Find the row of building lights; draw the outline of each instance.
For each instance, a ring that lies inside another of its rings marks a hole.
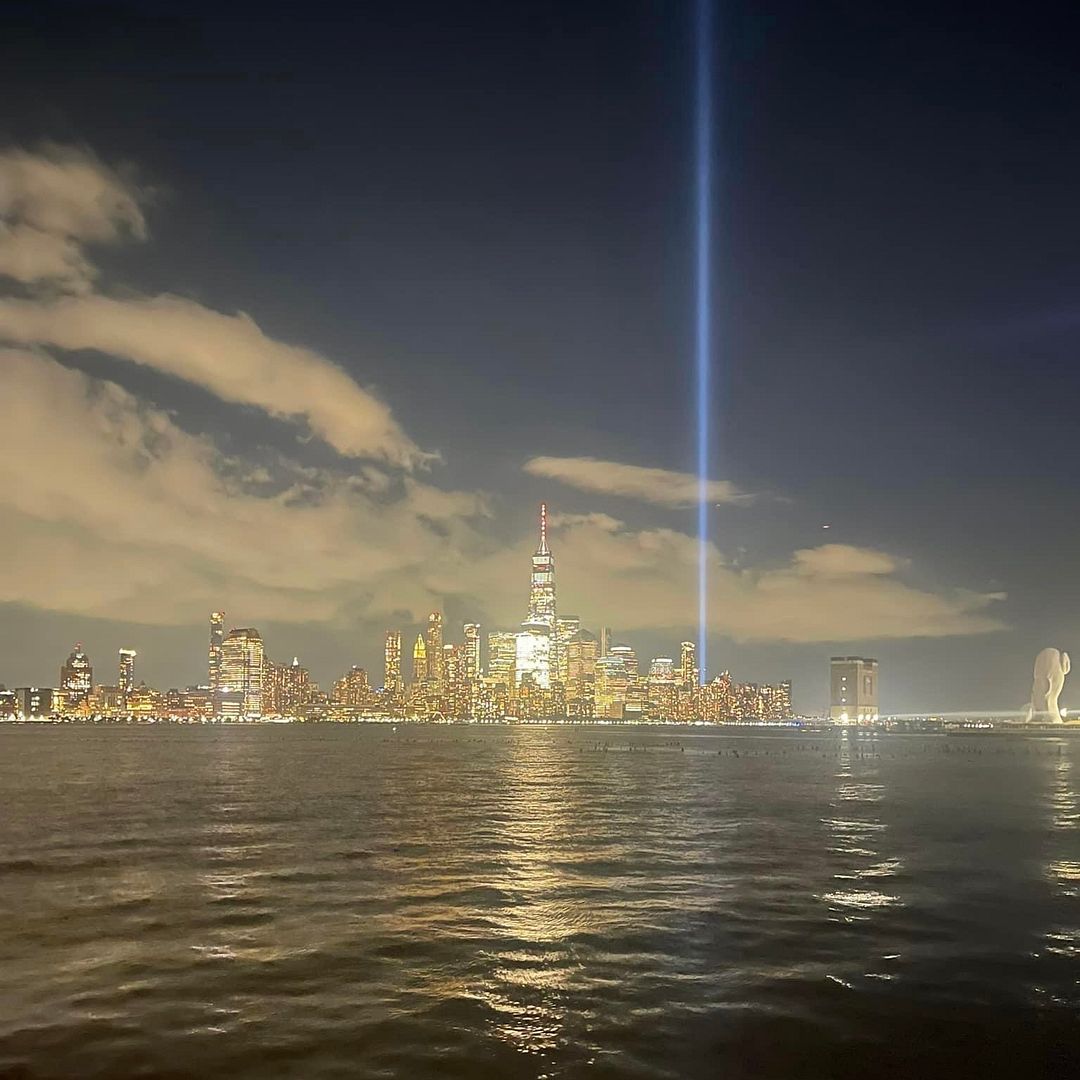
[[[79,645],[62,668],[59,691],[27,687],[0,697],[0,715],[159,715],[193,719],[252,720],[268,717],[344,720],[369,716],[493,720],[505,717],[675,721],[787,721],[792,715],[791,682],[770,685],[736,684],[726,672],[703,684],[694,641],[682,641],[678,658],[656,657],[644,673],[631,646],[612,643],[607,628],[597,635],[583,628],[578,616],[557,616],[554,556],[549,545],[547,507],[541,505],[539,543],[532,557],[527,616],[517,631],[488,633],[486,673],[482,657],[480,624],[464,623],[462,644],[445,643],[443,615],[434,611],[413,644],[409,679],[403,667],[402,632],[386,631],[382,688],[372,688],[364,669],[354,666],[336,681],[330,694],[320,690],[297,659],[283,666],[268,659],[261,634],[254,628],[226,629],[223,610],[210,615],[208,685],[163,693],[135,683],[135,650],[121,648],[116,686],[94,686],[90,661]]]

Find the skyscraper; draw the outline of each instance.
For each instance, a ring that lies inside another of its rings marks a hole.
[[[545,622],[528,621],[522,624],[522,630],[515,635],[515,683],[519,686],[525,683],[540,689],[549,689],[551,684],[551,628]]]
[[[263,641],[258,631],[252,628],[238,628],[231,631],[225,636],[221,649],[220,680],[219,695],[221,699],[220,715],[224,717],[250,719],[258,719],[262,714],[265,658]]]
[[[540,504],[540,533],[538,546],[532,558],[528,614],[520,632],[516,635],[515,654],[515,682],[519,687],[524,683],[547,690],[552,683],[552,647],[556,624],[556,599],[553,555],[548,544],[548,521],[546,504]]]
[[[830,718],[841,723],[876,720],[879,714],[878,697],[878,660],[854,656],[831,657],[830,666]]]
[[[83,650],[82,643],[77,643],[74,649],[60,669],[60,687],[65,693],[66,705],[76,705],[85,701],[93,687],[93,670],[89,659]]]
[[[209,685],[212,695],[220,689],[221,679],[222,648],[225,635],[224,627],[225,617],[225,611],[211,612],[209,623],[209,653],[208,657],[209,677]]]
[[[119,661],[118,689],[121,701],[125,701],[127,697],[135,688],[134,664],[137,654],[134,649],[121,648],[118,653]]]
[[[581,620],[577,615],[560,616],[556,620],[552,652],[553,680],[565,687],[568,682],[568,655],[567,651],[569,643],[581,629]]]
[[[395,697],[400,697],[403,687],[401,660],[401,651],[402,641],[401,632],[396,630],[387,630],[385,638],[384,671],[384,690]]]
[[[548,544],[548,517],[546,504],[540,504],[540,534],[538,547],[532,558],[532,568],[527,623],[544,623],[553,631],[555,627],[556,617],[555,569],[553,555]]]
[[[419,632],[414,645],[413,654],[412,674],[414,684],[421,684],[428,678],[428,671],[427,651],[423,634]]]
[[[496,631],[488,634],[488,677],[491,682],[502,685],[508,689],[513,688],[515,681],[516,643],[516,634]]]
[[[679,679],[684,689],[689,690],[698,685],[699,681],[699,674],[696,662],[696,644],[691,641],[682,641],[680,649],[680,664]]]
[[[444,683],[443,630],[443,615],[439,612],[432,612],[428,618],[426,645],[427,663],[428,663],[427,678],[433,681],[437,688],[441,688]]]
[[[464,647],[464,678],[471,683],[479,682],[481,675],[481,626],[476,623],[467,623],[463,625]]]

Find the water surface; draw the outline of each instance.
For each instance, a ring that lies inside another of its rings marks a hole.
[[[243,727],[0,725],[0,1075],[16,1077],[590,1077],[845,1077],[1065,1075],[1080,1064],[1080,739],[746,735],[665,729],[307,725]]]

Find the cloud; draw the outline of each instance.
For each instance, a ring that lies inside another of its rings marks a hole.
[[[42,231],[24,224],[7,225],[0,221],[0,276],[5,276],[24,284],[28,284],[48,279],[60,287],[75,292],[85,291],[96,274],[96,270],[85,257],[79,244],[68,237]]]
[[[981,634],[1002,629],[1002,622],[989,610],[1002,595],[955,589],[930,590],[912,585],[900,576],[906,562],[885,552],[836,544],[798,551],[785,566],[742,569],[732,566],[716,546],[709,544],[709,626],[714,633],[742,641],[780,641],[802,643]],[[603,515],[566,519],[554,532],[560,606],[595,624],[608,623],[619,631],[688,629],[697,610],[696,577],[699,544],[695,538],[671,529],[634,530]],[[503,572],[507,581],[515,572],[520,583],[527,543],[514,552]]]
[[[40,153],[0,152],[0,273],[24,286],[21,296],[0,297],[0,394],[8,405],[0,434],[0,602],[147,624],[191,625],[222,606],[249,621],[346,624],[376,620],[400,624],[454,600],[496,625],[513,626],[524,616],[533,535],[505,545],[488,525],[489,501],[477,492],[445,491],[420,481],[413,470],[429,459],[398,424],[388,406],[315,350],[271,339],[247,314],[227,315],[178,296],[117,297],[98,290],[83,245],[146,236],[141,191],[86,153],[52,148]],[[907,563],[885,552],[833,544],[796,551],[782,566],[737,568],[710,544],[710,627],[739,640],[818,642],[985,633],[1001,628],[991,609],[999,594],[917,587],[904,579]],[[561,609],[621,630],[686,630],[696,610],[697,539],[672,529],[635,530],[609,514],[595,513],[553,516]],[[90,377],[41,352],[44,347],[64,351],[93,350],[185,380],[229,402],[302,424],[352,462],[324,470],[265,454],[257,462],[225,455],[206,437],[192,436],[172,417],[110,381]],[[536,457],[525,471],[590,492],[622,496],[668,507],[690,506],[699,496],[694,475],[585,458]],[[714,502],[744,502],[751,498],[726,481],[709,481],[706,494]]]
[[[554,480],[586,492],[619,496],[672,508],[686,507],[695,504],[700,496],[698,477],[692,474],[600,460],[588,457],[559,457],[541,456],[530,459],[524,466],[525,471],[532,475]],[[731,482],[714,480],[706,482],[705,495],[711,503],[746,503],[753,497],[742,492]]]
[[[0,599],[50,610],[152,624],[189,625],[222,605],[250,622],[331,623],[414,621],[450,600],[460,601],[495,625],[514,626],[524,615],[532,534],[509,546],[491,535],[488,500],[476,493],[440,490],[408,476],[391,481],[368,465],[347,473],[294,465],[284,458],[252,465],[223,456],[210,440],[184,432],[169,415],[146,404],[116,384],[77,372],[40,353],[0,348],[0,395],[15,404],[0,427]],[[737,570],[710,546],[710,627],[739,640],[817,642],[983,633],[1001,627],[988,610],[997,594],[915,588],[900,578],[903,562],[886,553],[840,545],[797,551],[783,567]],[[553,516],[560,607],[619,630],[686,630],[696,609],[697,540],[671,529],[635,530],[606,514]]]
[[[80,246],[85,243],[107,243],[126,238],[145,239],[146,225],[141,206],[146,194],[86,151],[49,145],[36,154],[15,148],[0,152],[0,274],[24,284],[46,282],[63,289],[79,292],[88,288],[96,273]]]
[[[813,548],[796,551],[793,560],[793,569],[804,576],[836,578],[863,575],[887,575],[898,571],[905,564],[893,556],[877,551],[844,544],[832,543]]]
[[[0,340],[23,345],[49,345],[65,350],[89,349],[142,364],[206,389],[224,401],[258,407],[272,416],[306,422],[312,431],[344,455],[379,459],[409,469],[431,459],[401,429],[386,404],[356,384],[347,374],[311,349],[279,342],[267,336],[249,316],[220,314],[192,301],[173,296],[127,299],[91,295],[44,300],[0,299]]]
[[[220,603],[243,612],[245,618],[307,623],[405,610],[418,618],[438,603],[441,593],[431,585],[484,545],[474,523],[487,513],[484,498],[473,493],[438,491],[407,477],[393,493],[369,494],[346,473],[265,465],[253,470],[222,456],[210,441],[183,432],[169,415],[144,403],[114,383],[89,377],[38,353],[0,348],[0,392],[6,401],[18,401],[8,424],[0,425],[0,502],[6,526],[0,533],[0,601],[15,601],[46,609],[158,624],[189,624]]]
[[[300,422],[344,456],[378,460],[398,468],[413,469],[437,456],[421,451],[396,422],[388,405],[315,350],[273,340],[247,314],[223,314],[193,301],[170,295],[119,298],[93,291],[96,271],[83,252],[83,244],[146,237],[146,224],[141,205],[147,194],[85,151],[50,146],[37,154],[15,149],[0,153],[0,274],[27,286],[49,287],[51,294],[0,298],[0,341],[23,346],[49,346],[68,351],[93,350],[152,368],[205,389],[227,402],[256,407],[275,417]]]

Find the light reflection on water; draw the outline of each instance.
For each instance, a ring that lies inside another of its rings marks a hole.
[[[1075,743],[779,735],[727,738],[711,733],[640,730],[403,728],[397,734],[381,728],[0,731],[0,779],[10,808],[0,823],[0,1073],[33,1067],[46,1075],[296,1076],[631,1077],[869,1075],[882,1054],[935,1053],[906,1074],[936,1075],[952,1046],[945,1021],[958,1008],[979,1040],[962,1048],[968,1065],[1004,1031],[1022,1052],[1033,1007],[1045,1043],[1049,1009],[1076,1009],[1080,875]],[[998,1059],[988,1053],[982,1075],[993,1075]]]

